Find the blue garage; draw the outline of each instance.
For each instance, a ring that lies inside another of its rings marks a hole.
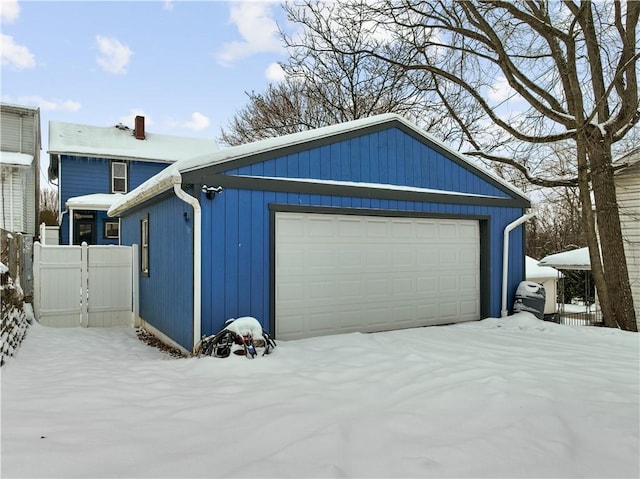
[[[530,206],[530,200],[511,185],[480,168],[460,154],[444,146],[398,115],[388,114],[224,149],[201,157],[180,160],[123,197],[109,209],[109,216],[121,216],[121,244],[137,244],[140,258],[139,315],[146,327],[170,342],[190,352],[201,335],[218,332],[230,317],[253,316],[277,339],[294,339],[353,331],[370,332],[474,320],[502,314],[503,254],[509,258],[506,291],[511,299],[518,283],[524,279],[524,228],[514,228],[505,253],[503,236],[508,225],[514,226]]]

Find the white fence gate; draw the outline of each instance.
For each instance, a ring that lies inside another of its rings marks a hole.
[[[47,246],[34,243],[34,308],[36,317],[42,325],[56,327],[70,327],[83,326],[88,327],[132,326],[133,322],[133,313],[136,300],[133,287],[137,282],[134,257],[137,253],[135,246],[86,246]]]

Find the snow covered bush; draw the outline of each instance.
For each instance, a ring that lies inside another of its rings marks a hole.
[[[24,302],[24,296],[22,290],[19,286],[15,285],[8,273],[8,268],[2,263],[0,263],[0,283],[1,311],[0,342],[1,346],[0,357],[0,366],[4,365],[7,358],[14,355],[25,337],[28,326],[33,322],[33,312],[30,305]]]

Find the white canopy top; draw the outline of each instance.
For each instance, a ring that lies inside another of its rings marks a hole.
[[[563,275],[559,271],[552,267],[546,266],[540,266],[539,261],[531,257],[526,256],[525,261],[526,279],[532,281],[536,280],[557,279]]]
[[[591,270],[588,247],[577,249],[551,255],[545,257],[539,262],[539,266],[550,266],[562,270]]]

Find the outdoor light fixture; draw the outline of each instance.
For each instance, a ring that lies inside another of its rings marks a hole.
[[[212,187],[206,186],[208,185],[203,185],[202,188],[202,192],[206,194],[206,198],[210,200],[214,199],[216,193],[220,193],[223,189],[222,186]]]

